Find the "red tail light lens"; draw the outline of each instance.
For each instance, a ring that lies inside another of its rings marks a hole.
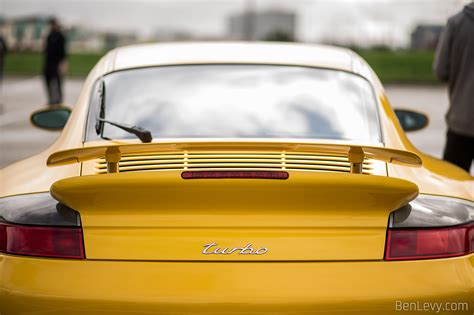
[[[0,252],[22,255],[64,258],[84,259],[83,237],[81,227],[27,226],[4,223],[0,223]]]
[[[411,260],[420,259],[443,258],[465,255],[474,252],[474,222],[470,224],[452,227],[437,228],[401,229],[389,229],[388,233],[385,260]]]

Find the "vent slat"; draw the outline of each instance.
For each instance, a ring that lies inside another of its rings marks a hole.
[[[243,158],[258,159],[282,159],[282,153],[274,154],[259,154],[255,153],[251,154],[246,154],[188,154],[187,158],[191,160],[196,159],[228,159],[232,158],[239,159]],[[121,161],[134,161],[157,160],[168,160],[183,159],[185,154],[177,155],[170,155],[166,154],[164,155],[154,155],[132,156],[123,156]],[[348,161],[347,157],[341,156],[313,155],[305,154],[286,154],[284,158],[289,159],[316,160],[325,160],[344,161]]]
[[[204,163],[211,163],[215,164],[224,163],[263,163],[282,164],[282,159],[241,159],[231,158],[229,159],[188,159],[188,165]],[[302,160],[286,158],[285,160],[285,164],[298,164],[321,165],[349,166],[349,163],[344,161],[338,161],[322,160],[318,161],[312,160]],[[119,166],[149,165],[160,164],[166,165],[167,164],[184,164],[183,160],[173,159],[175,160],[154,160],[138,161],[122,160]],[[100,167],[105,167],[105,163],[100,163]]]
[[[274,163],[213,163],[195,163],[191,164],[188,164],[188,168],[197,167],[202,168],[204,167],[209,168],[236,167],[251,168],[264,167],[281,168],[285,165]],[[138,165],[126,166],[120,165],[120,169],[139,169],[144,167],[165,168],[170,168],[168,167],[177,168],[185,165],[183,164],[149,164],[147,165]],[[285,166],[288,167],[316,168],[332,169],[345,168],[349,168],[348,164],[345,166],[323,165],[325,164],[317,165],[300,164],[292,163],[286,163]]]

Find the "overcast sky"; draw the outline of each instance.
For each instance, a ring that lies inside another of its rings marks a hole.
[[[35,14],[56,15],[65,25],[75,25],[103,31],[119,31],[134,32],[143,38],[161,30],[179,30],[188,31],[198,35],[221,36],[226,34],[228,16],[243,11],[248,0],[0,0],[0,15],[14,17]],[[312,42],[327,39],[339,41],[367,42],[374,43],[382,42],[397,46],[402,46],[408,44],[410,31],[418,24],[444,24],[449,16],[455,13],[470,1],[462,0],[289,0],[256,0],[256,11],[271,9],[289,9],[298,14],[297,33],[298,39]]]

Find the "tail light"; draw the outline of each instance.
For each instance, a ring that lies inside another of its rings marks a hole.
[[[445,197],[422,195],[406,206],[392,213],[388,229],[385,256],[385,260],[409,260],[424,259],[445,258],[466,255],[474,252],[474,207],[471,201]]]
[[[387,239],[386,260],[396,260],[419,259],[439,258],[459,256],[468,254],[474,252],[474,224],[468,224],[470,225],[447,228],[421,229],[407,229],[389,230]]]
[[[75,211],[59,203],[51,197],[50,193],[42,193],[38,194],[31,194],[2,198],[0,200],[0,252],[17,255],[63,258],[81,259],[85,258],[83,243],[83,237],[79,214]]]

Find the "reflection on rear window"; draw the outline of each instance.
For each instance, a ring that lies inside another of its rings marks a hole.
[[[375,100],[370,84],[364,79],[356,75],[336,70],[289,66],[263,65],[181,65],[127,70],[110,74],[104,77],[106,90],[105,101],[105,119],[140,126],[150,130],[155,139],[164,138],[293,138],[358,140],[368,142],[379,142],[380,138]],[[89,119],[87,140],[97,139],[94,126],[98,106],[96,98],[93,94]],[[134,138],[120,129],[105,125],[104,136],[113,139]]]

